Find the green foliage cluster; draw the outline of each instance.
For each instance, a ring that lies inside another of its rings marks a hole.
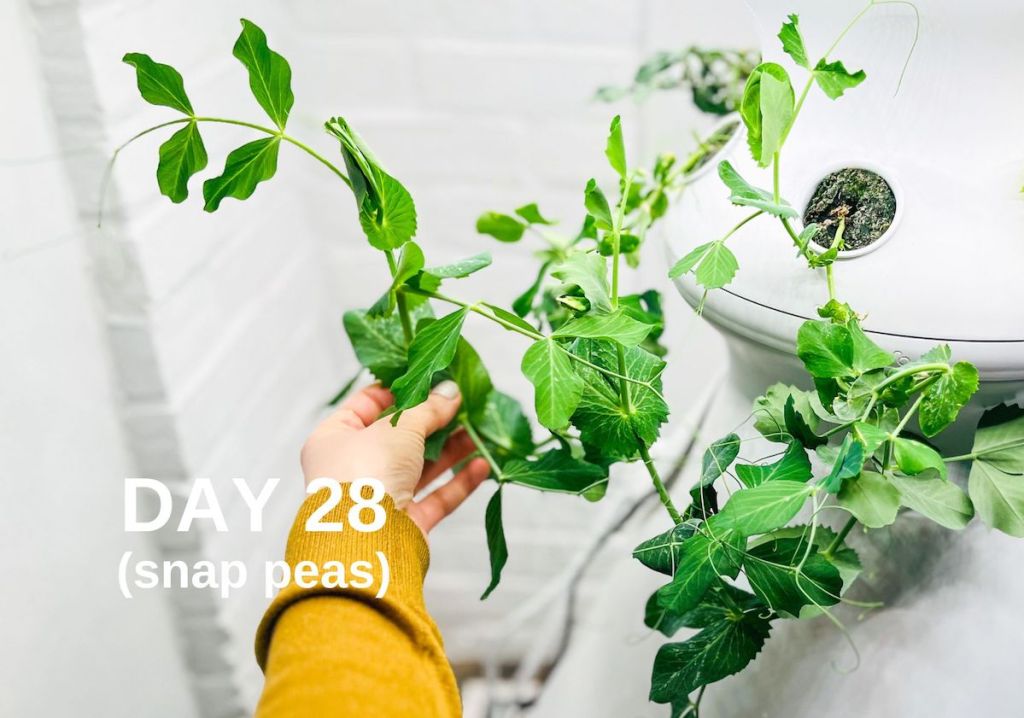
[[[342,117],[329,119],[324,128],[337,142],[344,169],[284,131],[293,102],[288,62],[268,47],[264,32],[245,19],[233,52],[248,72],[252,94],[273,125],[196,115],[179,72],[140,53],[128,54],[143,99],[183,115],[137,134],[130,142],[164,127],[178,128],[159,148],[158,187],[175,203],[187,198],[189,180],[208,165],[199,126],[214,122],[247,127],[260,136],[228,154],[222,172],[202,184],[206,211],[216,211],[225,198],[245,199],[274,174],[280,144],[289,143],[316,159],[351,189],[366,242],[384,255],[392,279],[368,308],[345,312],[342,323],[361,366],[395,394],[395,415],[424,401],[434,383],[451,377],[463,392],[462,408],[451,425],[428,439],[426,455],[435,459],[452,430],[464,429],[491,466],[495,488],[484,515],[492,578],[482,597],[496,589],[509,554],[502,521],[503,490],[510,484],[598,500],[604,495],[614,463],[642,461],[671,522],[667,530],[635,547],[634,557],[669,580],[647,603],[645,623],[669,637],[686,627],[698,633],[660,648],[653,669],[651,700],[671,704],[674,716],[697,716],[704,687],[742,669],[759,653],[775,620],[828,616],[862,569],[856,554],[845,540],[856,523],[872,529],[893,523],[901,510],[912,510],[948,528],[961,529],[977,514],[991,527],[1024,537],[1024,410],[1003,406],[984,414],[970,455],[943,457],[929,441],[953,423],[978,386],[977,370],[941,345],[917,360],[902,365],[863,332],[858,315],[835,296],[831,265],[841,249],[841,230],[829,251],[814,255],[806,246],[814,228],[792,229],[796,211],[778,195],[779,156],[809,89],[815,84],[833,100],[865,79],[827,56],[811,64],[794,15],[779,33],[784,49],[810,76],[798,99],[785,68],[768,62],[752,69],[738,104],[752,155],[759,164],[776,169],[773,192],[753,186],[724,161],[718,170],[733,203],[755,210],[726,236],[696,248],[671,270],[674,277],[692,272],[707,291],[727,285],[739,267],[725,240],[747,222],[766,214],[778,219],[812,269],[826,271],[830,300],[800,329],[795,345],[815,390],[772,385],[754,406],[754,430],[780,449],[760,462],[740,458],[743,439],[732,433],[709,446],[687,508],[676,509],[648,452],[670,414],[660,386],[664,363],[662,302],[656,291],[620,294],[621,266],[636,266],[645,238],[697,164],[662,155],[649,170],[636,168],[627,152],[618,116],[611,123],[604,153],[617,181],[606,189],[592,179],[583,187],[583,219],[577,231],[565,233],[532,202],[507,213],[491,211],[479,216],[477,231],[501,242],[538,242],[538,273],[509,307],[455,297],[448,286],[491,265],[486,251],[450,264],[432,266],[415,240],[417,221],[414,199]],[[496,387],[476,349],[461,335],[466,322],[483,318],[523,340],[522,372],[535,389],[532,412]],[[973,461],[966,493],[948,477],[947,463]],[[820,512],[834,507],[851,517],[838,534],[820,523]],[[737,484],[721,507],[715,484]]]

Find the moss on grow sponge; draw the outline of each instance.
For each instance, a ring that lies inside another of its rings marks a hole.
[[[826,248],[831,245],[841,217],[846,217],[843,241],[845,251],[854,250],[870,245],[886,232],[892,223],[896,209],[896,200],[890,185],[878,174],[868,170],[856,168],[846,168],[827,175],[819,184],[808,203],[803,218],[805,224],[816,223],[821,227],[812,240],[817,244]]]

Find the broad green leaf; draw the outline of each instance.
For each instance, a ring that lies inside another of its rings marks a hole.
[[[804,42],[799,29],[799,16],[791,13],[788,17],[788,21],[784,23],[778,37],[782,43],[783,49],[793,60],[799,66],[810,69],[810,64],[805,47]]]
[[[888,431],[876,425],[864,422],[857,422],[851,427],[851,431],[856,439],[864,446],[864,455],[866,460],[875,454],[882,444],[891,437]]]
[[[723,527],[732,529],[745,536],[752,536],[782,527],[795,517],[813,491],[812,487],[803,482],[788,480],[778,480],[760,484],[752,488],[743,489],[733,494],[718,516]]]
[[[1014,406],[998,406],[984,414],[979,422],[972,453],[975,457],[970,471],[968,490],[978,514],[987,525],[1016,537],[1024,537],[1024,411]]]
[[[604,456],[617,459],[630,459],[636,456],[638,439],[648,446],[652,445],[659,435],[660,425],[668,419],[668,408],[663,399],[649,388],[633,383],[629,386],[631,412],[625,412],[621,404],[618,381],[585,366],[578,366],[577,370],[584,381],[584,388],[578,407],[572,417],[573,424],[580,430],[581,439],[585,445],[599,449]],[[629,347],[624,350],[626,376],[649,383],[660,391],[660,375],[665,366],[664,362],[640,347]],[[592,363],[607,369],[618,371],[614,344],[582,339],[576,352]]]
[[[528,348],[523,358],[521,369],[523,373],[535,388],[535,406],[538,419],[543,426],[555,430],[565,427],[580,402],[584,383],[574,370],[572,361],[554,339],[547,338],[536,342]]]
[[[205,202],[204,211],[213,212],[218,209],[222,200],[227,197],[245,200],[251,196],[259,183],[272,178],[276,171],[280,139],[276,137],[267,137],[248,143],[232,151],[227,157],[224,169],[221,175],[205,181],[203,187]]]
[[[846,327],[850,334],[852,343],[852,367],[858,373],[863,373],[891,366],[896,361],[896,357],[875,344],[862,330],[857,320],[853,318],[847,322]]]
[[[607,471],[601,467],[573,457],[571,452],[564,449],[555,449],[542,454],[539,459],[531,461],[516,459],[509,460],[503,468],[502,477],[506,481],[534,488],[543,491],[582,495],[595,487],[608,481]]]
[[[611,166],[621,178],[625,178],[627,169],[623,136],[621,126],[620,116],[616,115],[611,122],[609,134],[606,145],[605,154]]]
[[[730,283],[734,277],[739,267],[736,257],[730,249],[721,241],[715,241],[705,254],[696,269],[695,276],[698,283],[707,289],[718,289]]]
[[[403,330],[398,315],[377,319],[370,317],[366,311],[351,310],[344,314],[343,324],[357,358],[362,366],[370,370],[379,381],[386,387],[405,372],[407,365],[407,355]],[[423,303],[414,308],[412,312],[413,321],[432,316],[429,304]]]
[[[693,249],[673,265],[669,273],[669,278],[674,279],[687,274],[695,268],[704,257],[711,247],[714,242],[709,242],[700,245]]]
[[[490,559],[491,577],[490,583],[482,595],[481,600],[486,599],[500,582],[502,571],[508,559],[507,545],[504,532],[502,516],[502,488],[500,484],[497,490],[492,496],[488,503],[485,513],[485,524],[486,536]]]
[[[860,474],[867,458],[864,452],[864,446],[851,434],[847,434],[841,446],[837,457],[829,474],[819,482],[824,491],[835,494],[839,493],[847,481],[854,478]]]
[[[706,486],[711,484],[726,472],[738,455],[741,444],[740,437],[733,432],[711,443],[703,454],[701,472],[699,483]]]
[[[417,275],[423,270],[425,259],[421,248],[415,243],[410,241],[403,246],[400,258],[390,285],[384,293],[370,309],[368,314],[372,317],[388,316],[395,310],[397,299],[396,293],[398,288]]]
[[[552,225],[556,223],[544,217],[540,211],[536,203],[530,203],[520,207],[515,210],[515,214],[517,215],[529,224],[540,225]]]
[[[808,543],[795,537],[769,541],[749,549],[744,562],[744,571],[754,592],[773,610],[797,617],[805,605],[831,606],[838,602],[843,584],[839,570],[819,553],[815,546],[807,554]],[[798,572],[797,568],[803,560],[803,566]]]
[[[494,304],[483,302],[482,305],[486,307],[492,312],[494,316],[512,325],[525,332],[537,332],[536,328],[517,315],[510,312]]]
[[[736,464],[735,472],[742,483],[749,488],[755,487],[768,481],[783,480],[805,482],[812,478],[811,464],[806,452],[802,445],[796,441],[791,441],[783,457],[774,463],[759,465]]]
[[[678,615],[691,610],[697,606],[707,590],[716,580],[719,575],[735,576],[739,568],[739,560],[745,545],[745,538],[719,525],[714,537],[699,533],[687,540],[681,548],[681,555],[672,581],[658,590],[658,602],[661,607]]]
[[[832,408],[837,418],[845,422],[854,420],[863,417],[879,386],[886,378],[886,373],[880,369],[860,375],[849,387],[844,396],[840,394],[833,402]],[[899,404],[905,403],[905,400]]]
[[[600,187],[597,185],[596,180],[592,178],[588,182],[585,188],[584,197],[584,203],[588,212],[595,217],[598,222],[603,224],[604,229],[610,229],[613,224],[610,207],[608,201]]]
[[[400,410],[407,409],[422,403],[427,397],[430,391],[434,375],[448,367],[453,361],[458,348],[461,330],[468,308],[462,308],[450,314],[428,324],[418,331],[409,348],[409,363],[407,371],[393,383],[391,389],[395,399],[395,407]]]
[[[171,66],[153,61],[148,55],[140,53],[129,53],[123,56],[123,62],[135,67],[138,89],[142,98],[151,104],[169,107],[189,116],[194,116],[194,110],[184,88],[182,76]]]
[[[375,248],[383,250],[399,248],[415,235],[417,227],[417,217],[413,199],[404,186],[393,177],[377,169],[377,199],[364,201],[360,209],[359,220],[370,244]]]
[[[830,556],[825,555],[824,551],[833,544],[838,535],[835,531],[824,525],[818,525],[814,533],[814,545],[824,558],[837,569],[841,577],[844,593],[853,583],[863,570],[859,557],[854,550],[841,544]],[[752,547],[786,538],[807,541],[810,537],[810,526],[805,524],[798,524],[772,532],[751,542]],[[801,609],[800,618],[807,618],[815,610],[813,606],[806,606]]]
[[[862,524],[868,528],[880,528],[892,524],[896,519],[900,503],[900,491],[880,474],[866,470],[854,480],[846,481],[838,495],[839,505],[847,509]]]
[[[590,302],[592,309],[598,312],[611,312],[610,288],[608,283],[606,259],[595,253],[578,253],[571,256],[552,271],[552,276],[568,284],[573,284],[579,287]]]
[[[745,180],[733,167],[728,161],[722,161],[718,166],[720,179],[731,192],[729,199],[734,205],[751,207],[781,218],[793,218],[798,216],[798,211],[783,200],[775,202],[771,192],[755,187]]]
[[[669,575],[674,575],[679,564],[683,543],[695,535],[697,525],[696,521],[688,521],[677,525],[667,531],[641,543],[634,548],[632,555],[645,566],[655,571]]]
[[[815,81],[828,97],[834,100],[842,96],[846,90],[855,87],[866,79],[866,74],[862,69],[853,73],[849,72],[841,61],[828,62],[823,58],[818,62],[813,71]]]
[[[812,450],[827,443],[828,439],[815,434],[803,413],[797,410],[796,405],[797,398],[792,395],[786,400],[783,412],[785,428],[788,436],[793,438],[806,448]]]
[[[481,234],[486,234],[502,242],[516,242],[521,239],[527,226],[514,217],[496,212],[484,212],[476,221],[476,231]]]
[[[634,346],[640,343],[645,339],[652,329],[651,325],[640,322],[628,316],[621,309],[607,314],[590,314],[568,321],[556,330],[552,336],[557,337],[571,337],[595,339],[603,339],[617,342],[625,346]]]
[[[534,445],[530,423],[517,400],[497,390],[493,390],[488,396],[483,414],[477,422],[476,427],[485,440],[496,447],[493,451],[499,459],[510,457],[524,457],[533,451]]]
[[[205,168],[209,160],[196,121],[191,121],[175,133],[159,147],[159,161],[157,169],[157,179],[161,193],[170,198],[172,202],[179,203],[188,197],[188,182],[191,177]]]
[[[890,480],[899,492],[901,504],[947,528],[959,530],[967,526],[973,517],[975,510],[971,500],[957,484],[942,478],[935,470],[927,470],[916,476],[905,476],[898,473],[889,475]]]
[[[653,630],[657,630],[667,637],[671,637],[681,628],[685,626],[683,617],[690,614],[678,615],[660,605],[658,592],[656,591],[649,597],[645,606],[645,612],[644,623]]]
[[[294,100],[291,85],[291,72],[288,62],[279,54],[268,47],[266,36],[262,29],[246,19],[241,19],[242,31],[233,48],[233,54],[248,70],[251,91],[257,101],[279,129],[284,130]]]
[[[762,168],[771,165],[773,154],[781,148],[794,116],[795,106],[795,96],[788,73],[781,65],[768,62],[758,66],[748,77],[740,107],[740,114],[747,128],[748,144],[753,157]]]
[[[491,378],[478,353],[466,339],[460,338],[450,370],[453,380],[458,384],[462,399],[459,411],[466,414],[474,425],[482,420],[487,408],[488,399],[493,390]]]
[[[807,321],[802,324],[797,334],[797,353],[811,376],[822,378],[831,378],[849,376],[853,373],[852,365],[854,352],[852,335],[847,327],[824,321]]]
[[[789,443],[792,437],[786,426],[785,407],[792,397],[794,412],[799,415],[812,434],[819,424],[819,420],[812,408],[810,401],[810,393],[799,390],[795,387],[777,383],[768,388],[764,395],[755,400],[753,408],[754,428],[770,441]]]
[[[650,700],[659,703],[675,701],[701,687],[741,671],[757,656],[770,632],[770,622],[755,610],[732,620],[722,620],[711,625],[685,642],[664,644],[658,651],[653,667]]]
[[[947,467],[940,454],[929,446],[914,440],[902,437],[896,437],[893,444],[895,461],[900,471],[911,476],[917,475],[929,469],[935,469],[943,479],[947,479]]]
[[[979,375],[977,369],[969,362],[956,362],[948,373],[942,376],[924,391],[919,411],[919,424],[924,435],[928,437],[934,436],[954,422],[960,410],[977,390],[979,385]]]
[[[425,269],[423,272],[439,279],[456,278],[463,278],[489,266],[492,262],[492,258],[489,252],[483,252],[449,264]]]

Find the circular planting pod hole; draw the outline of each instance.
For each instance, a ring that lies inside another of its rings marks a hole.
[[[897,209],[897,199],[890,184],[878,173],[862,168],[848,167],[832,172],[822,179],[806,204],[803,219],[805,226],[815,222],[819,228],[812,241],[823,249],[829,248],[833,241],[841,219],[845,218],[843,237],[844,252],[852,252],[865,249],[884,236],[893,223]]]

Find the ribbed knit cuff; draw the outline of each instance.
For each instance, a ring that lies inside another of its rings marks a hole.
[[[255,645],[257,661],[264,668],[275,623],[282,613],[297,602],[315,596],[336,595],[366,602],[379,602],[383,611],[403,613],[408,610],[424,616],[423,583],[429,564],[429,552],[426,541],[420,529],[405,512],[396,508],[390,495],[386,495],[380,503],[386,514],[384,526],[377,531],[364,532],[354,529],[348,522],[349,509],[354,505],[345,486],[344,499],[320,519],[320,523],[339,522],[344,528],[337,532],[306,530],[307,519],[328,500],[329,492],[324,489],[308,497],[301,506],[289,534],[285,555],[293,580],[275,597],[265,613],[257,631]],[[351,565],[358,561],[368,562],[373,579],[368,588],[327,587],[318,582],[307,589],[294,582],[296,564],[311,562],[317,565],[320,577],[333,568],[325,566],[329,562],[338,562],[343,565],[347,577],[352,580]],[[388,564],[388,585],[384,598],[376,598],[383,579],[379,551]],[[364,519],[368,518],[369,510],[364,510]]]

